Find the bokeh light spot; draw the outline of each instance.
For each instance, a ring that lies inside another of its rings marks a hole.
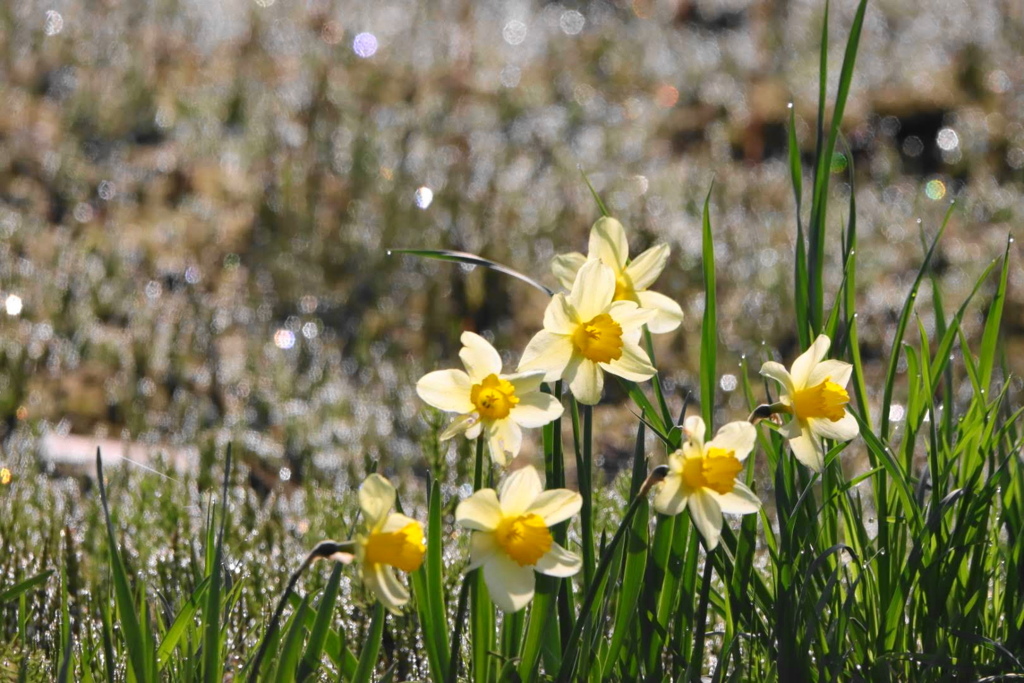
[[[925,188],[925,193],[928,198],[932,200],[941,200],[946,194],[946,185],[941,179],[932,179],[927,182]]]
[[[414,194],[414,201],[416,206],[421,209],[425,209],[429,207],[433,199],[433,191],[428,187],[424,186],[417,189]]]
[[[679,96],[678,90],[674,87],[667,84],[663,84],[656,90],[654,98],[657,105],[662,108],[671,108],[677,103]]]
[[[378,40],[372,33],[364,32],[355,36],[353,43],[353,50],[358,57],[366,59],[373,56],[378,51]]]

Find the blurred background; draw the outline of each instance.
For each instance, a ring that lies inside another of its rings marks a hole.
[[[261,486],[328,475],[376,459],[386,470],[423,469],[441,419],[418,400],[413,383],[427,370],[456,366],[460,330],[478,330],[504,351],[509,370],[540,323],[545,296],[496,272],[388,255],[389,246],[472,251],[555,285],[548,266],[558,251],[585,251],[588,229],[599,214],[581,170],[630,232],[632,253],[658,242],[671,244],[673,258],[655,288],[677,299],[688,316],[680,331],[657,339],[658,363],[675,407],[696,388],[701,312],[700,207],[710,187],[719,281],[721,420],[746,417],[740,362],[745,355],[752,375],[769,356],[790,362],[797,354],[792,305],[792,258],[796,219],[786,151],[788,104],[794,102],[798,140],[807,161],[814,148],[822,0],[626,0],[609,2],[177,0],[15,0],[0,7],[0,464],[15,471],[38,459],[60,472],[80,436],[88,454],[98,439],[153,445],[188,465],[214,461],[231,440]],[[843,275],[837,256],[854,171],[859,236],[859,321],[865,361],[875,377],[888,356],[896,317],[923,256],[922,234],[934,235],[952,198],[959,204],[934,263],[947,314],[958,307],[1024,214],[1024,6],[1013,0],[873,0],[869,5],[832,188],[828,283],[834,292]],[[614,387],[596,418],[606,467],[630,451],[635,422]],[[1006,318],[1009,369],[1024,374],[1024,275],[1016,248]],[[855,1],[835,0],[830,8],[830,101]],[[995,282],[983,288],[965,323],[969,337],[977,337]],[[934,332],[932,293],[925,285],[917,305],[924,326]]]

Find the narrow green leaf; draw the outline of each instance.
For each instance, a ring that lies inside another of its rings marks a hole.
[[[509,267],[479,256],[465,252],[444,250],[393,248],[388,250],[388,255],[395,254],[405,254],[425,258],[485,267],[515,278],[543,292],[549,296],[553,296],[554,292],[544,285],[524,274]]]
[[[194,626],[194,616],[199,607],[200,602],[208,589],[211,577],[207,577],[201,582],[185,604],[181,608],[171,626],[164,635],[157,650],[157,661],[158,671],[162,671],[168,662],[179,641],[186,631]]]
[[[11,602],[19,598],[22,594],[46,583],[49,578],[54,572],[54,570],[46,570],[30,578],[20,582],[0,593],[0,604]]]
[[[705,197],[702,214],[702,265],[705,302],[701,335],[700,376],[702,413],[706,428],[705,438],[711,439],[714,418],[717,360],[717,321],[716,298],[716,280],[714,246],[710,218],[710,198],[713,186]]]
[[[377,663],[378,655],[382,640],[385,617],[384,605],[378,601],[374,606],[371,624],[366,640],[360,655],[357,669],[352,679],[353,683],[370,683]]]
[[[307,643],[306,648],[296,674],[296,680],[303,681],[315,674],[321,664],[321,658],[333,618],[336,601],[338,596],[343,567],[342,563],[335,564],[316,611],[315,621]]]
[[[155,672],[155,660],[152,669],[149,662],[155,659],[155,653],[147,653],[142,628],[129,584],[125,567],[117,545],[112,522],[110,517],[100,449],[97,447],[96,462],[98,485],[103,512],[106,525],[108,546],[108,556],[115,594],[115,603],[120,620],[122,634],[128,651],[129,663],[132,672],[137,681],[148,681],[154,679],[150,674],[151,670]]]

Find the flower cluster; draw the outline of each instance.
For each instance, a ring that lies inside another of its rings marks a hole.
[[[460,359],[464,368],[428,372],[415,386],[423,402],[456,416],[440,436],[443,441],[462,434],[486,444],[494,467],[505,468],[520,454],[525,430],[543,427],[563,415],[564,405],[542,385],[564,381],[578,404],[593,405],[601,401],[606,373],[630,382],[645,382],[657,372],[641,342],[644,332],[665,333],[677,329],[684,315],[677,302],[649,289],[668,263],[670,248],[662,243],[630,259],[625,231],[619,221],[605,216],[591,229],[588,255],[573,253],[555,257],[553,275],[567,291],[554,294],[543,315],[543,325],[524,349],[515,372],[504,374],[501,355],[486,339],[468,330],[461,335]],[[687,509],[709,552],[719,545],[724,513],[743,515],[757,513],[762,503],[743,479],[744,463],[757,444],[756,418],[784,416],[778,432],[788,439],[796,459],[818,472],[824,467],[825,440],[848,441],[858,434],[858,422],[847,409],[851,365],[826,358],[830,339],[821,335],[788,371],[777,362],[764,363],[761,373],[782,385],[779,401],[756,411],[751,420],[725,423],[712,438],[703,419],[691,416],[684,421],[682,446],[668,455],[654,486],[654,510],[664,515],[676,515]],[[584,502],[579,493],[566,489],[544,490],[538,470],[529,464],[507,472],[497,489],[481,488],[457,504],[455,523],[471,533],[468,571],[480,569],[493,603],[506,612],[516,612],[531,602],[536,573],[559,577],[571,577],[581,569],[581,558],[555,541],[552,527],[578,514]],[[393,570],[418,570],[425,554],[423,526],[415,520],[392,512],[396,491],[385,478],[372,474],[359,489],[364,525],[355,542],[355,557],[360,563],[363,581],[389,610],[397,611],[410,597]]]

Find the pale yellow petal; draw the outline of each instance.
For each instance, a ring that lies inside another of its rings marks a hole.
[[[693,493],[689,499],[688,506],[692,521],[705,540],[705,544],[708,550],[713,550],[719,543],[723,521],[722,512],[715,498],[702,489]]]
[[[724,494],[717,494],[712,491],[707,492],[716,499],[722,512],[730,514],[737,514],[744,515],[758,512],[761,506],[761,500],[744,483],[736,481],[731,492]]]
[[[852,365],[843,361],[835,360],[824,360],[816,365],[809,375],[807,381],[807,386],[815,386],[827,380],[842,387],[846,387],[850,379],[852,372]]]
[[[796,458],[802,463],[811,469],[816,472],[821,472],[824,465],[824,452],[821,440],[810,431],[809,427],[806,428],[801,424],[801,435],[788,441]]]
[[[552,262],[552,271],[559,284],[566,290],[571,290],[575,278],[579,270],[587,260],[585,256],[577,252],[568,253],[557,255]]]
[[[581,558],[575,554],[570,552],[555,542],[551,547],[537,562],[534,568],[538,572],[545,575],[564,578],[572,576],[578,573],[582,565]]]
[[[654,500],[654,509],[661,514],[673,516],[681,513],[687,504],[688,494],[684,489],[681,476],[677,473],[670,473],[657,488]]]
[[[845,412],[843,418],[834,422],[824,418],[812,418],[808,420],[809,426],[812,433],[821,437],[843,442],[851,440],[859,434],[859,425],[854,416],[850,412]]]
[[[503,514],[507,516],[523,514],[536,500],[543,490],[543,485],[537,469],[531,465],[527,465],[519,469],[509,473],[499,487],[498,496]]]
[[[653,284],[663,271],[668,261],[670,250],[668,244],[659,244],[641,253],[627,266],[625,270],[633,284],[635,290],[639,292],[647,289]]]
[[[558,334],[569,335],[573,334],[578,327],[577,312],[572,308],[564,294],[559,293],[553,296],[545,310],[543,321],[544,330]]]
[[[732,451],[735,457],[741,461],[746,459],[754,447],[757,436],[757,429],[747,421],[735,421],[722,426],[711,441],[705,445],[705,450],[712,448],[717,448],[727,451]]]
[[[580,270],[568,298],[568,303],[575,310],[578,320],[585,322],[589,321],[598,315],[607,311],[613,300],[616,284],[614,270],[599,260],[591,259]]]
[[[471,383],[476,384],[481,382],[491,374],[500,375],[502,368],[502,361],[497,351],[486,339],[472,332],[467,331],[462,333],[460,340],[463,346],[459,353],[470,379]]]
[[[534,392],[520,397],[520,401],[511,411],[508,417],[524,428],[537,428],[548,424],[562,415],[564,409],[561,403],[552,395],[539,392]]]
[[[459,503],[455,512],[455,521],[460,527],[478,531],[490,532],[496,528],[502,519],[502,510],[495,489],[480,489]]]
[[[588,359],[581,357],[574,357],[567,368],[565,377],[576,400],[585,405],[594,405],[600,402],[603,390],[604,380],[604,372],[598,364]]]
[[[810,348],[797,358],[792,365],[790,373],[794,387],[798,390],[807,386],[808,379],[815,366],[824,359],[830,346],[830,339],[825,335],[819,335]]]
[[[522,440],[522,429],[510,416],[485,425],[485,432],[488,442],[489,451],[493,462],[500,466],[504,466],[517,456],[521,448]]]
[[[568,519],[575,515],[580,511],[582,504],[582,498],[580,494],[568,489],[554,489],[541,492],[532,504],[527,508],[527,512],[540,516],[548,527],[552,526]]]
[[[614,269],[616,273],[623,271],[628,257],[628,243],[624,229],[621,223],[613,217],[601,217],[593,225],[590,232],[588,251],[588,259],[599,259]]]
[[[656,312],[643,308],[631,301],[616,301],[611,304],[608,313],[623,329],[623,338],[637,339],[638,335],[629,334],[635,331],[640,331],[643,325],[654,319]]]
[[[469,377],[465,372],[455,369],[432,371],[417,381],[416,390],[421,399],[430,405],[444,411],[465,414],[472,412],[476,409],[470,399],[470,395],[472,384]]]
[[[544,371],[544,381],[552,382],[560,379],[573,354],[573,344],[570,336],[556,334],[542,329],[531,340],[524,351],[518,367],[518,372],[535,371]]]
[[[368,528],[373,529],[377,528],[385,522],[388,514],[394,506],[396,497],[395,488],[387,479],[375,473],[368,476],[360,486],[358,496],[364,519]]]
[[[791,396],[794,392],[794,388],[792,378],[790,374],[782,364],[774,361],[767,361],[762,366],[760,373],[763,376],[775,380],[781,385],[781,389],[787,396]]]
[[[651,378],[657,371],[651,364],[647,353],[637,344],[623,340],[622,353],[621,357],[608,363],[599,363],[601,369],[634,382],[641,382]]]
[[[507,613],[512,613],[518,611],[527,605],[532,599],[534,594],[535,580],[534,569],[530,566],[521,566],[507,556],[502,553],[495,553],[482,566],[485,582],[492,601],[498,608]]]
[[[650,331],[655,334],[661,334],[673,331],[679,327],[684,317],[684,313],[677,302],[669,297],[657,292],[646,290],[638,293],[640,305],[643,309],[654,311],[654,315],[647,324]]]

